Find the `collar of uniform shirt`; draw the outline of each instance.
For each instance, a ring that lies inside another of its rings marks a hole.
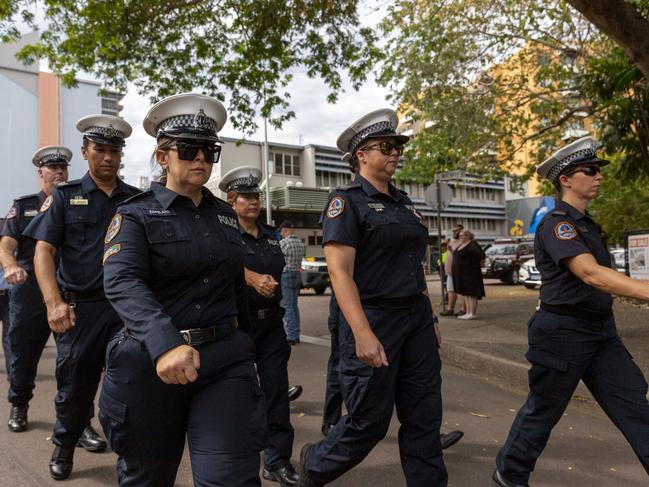
[[[91,177],[89,172],[86,172],[81,179],[81,188],[84,193],[89,193],[95,190],[98,190],[98,187],[95,182]],[[127,192],[125,188],[125,183],[118,177],[116,188],[111,195],[111,197],[118,194],[123,192]]]
[[[368,181],[360,175],[356,175],[355,181],[358,181],[365,193],[369,196],[374,196],[384,194],[379,191]],[[389,188],[390,194],[394,200],[401,200],[405,198],[404,194],[399,190],[391,183],[389,183]]]
[[[573,219],[578,220],[584,218],[593,219],[587,210],[584,215],[575,208],[569,204],[562,200],[556,200],[555,205],[555,210],[566,211]]]
[[[160,202],[164,209],[168,209],[176,199],[177,197],[182,196],[175,192],[167,188],[162,184],[158,182],[151,182],[150,189],[154,194],[157,200]],[[202,190],[203,198],[208,200],[212,202],[216,202],[216,198],[207,188],[203,187]]]

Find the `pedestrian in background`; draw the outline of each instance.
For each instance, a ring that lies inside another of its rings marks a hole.
[[[532,363],[529,373],[529,395],[514,421],[506,441],[497,456],[493,480],[501,487],[528,486],[529,477],[548,440],[553,428],[561,418],[578,384],[581,379],[607,415],[620,430],[649,474],[649,404],[647,400],[647,382],[617,333],[612,306],[612,294],[649,301],[649,283],[635,280],[611,268],[610,256],[599,226],[588,213],[588,205],[599,193],[603,177],[599,169],[609,162],[596,156],[597,141],[591,137],[584,137],[560,149],[538,167],[536,172],[553,184],[558,194],[554,209],[542,219],[535,234],[535,261],[543,282],[541,289],[541,305],[528,322],[528,350],[525,357]],[[571,484],[567,477],[562,484]],[[579,444],[580,451],[588,447]]]
[[[227,201],[233,208],[237,216],[246,253],[244,261],[250,319],[250,335],[255,346],[255,361],[261,387],[265,395],[268,432],[268,442],[264,450],[263,478],[278,482],[283,487],[295,487],[300,479],[291,463],[294,433],[290,420],[288,381],[288,362],[291,352],[282,323],[281,294],[280,282],[285,261],[276,236],[276,229],[258,220],[261,211],[259,182],[262,174],[260,169],[250,166],[234,168],[223,175],[218,188],[227,194]]]
[[[6,281],[12,285],[10,293],[10,323],[8,337],[12,357],[9,369],[9,381],[8,400],[11,405],[7,429],[12,432],[22,432],[28,428],[28,409],[35,385],[38,363],[51,332],[47,318],[47,311],[34,272],[35,241],[21,234],[38,213],[46,198],[50,196],[56,187],[67,181],[69,163],[73,154],[68,148],[60,146],[46,146],[36,152],[31,161],[37,168],[40,191],[36,194],[26,195],[15,199],[4,224],[0,229],[0,264],[4,270]]]
[[[88,172],[81,178],[60,186],[44,201],[38,216],[31,221],[22,235],[37,240],[34,259],[35,273],[46,305],[49,326],[56,333],[57,355],[56,369],[57,393],[55,398],[56,420],[52,437],[55,447],[49,465],[50,475],[58,481],[67,478],[72,470],[75,447],[78,443],[89,451],[103,451],[107,444],[89,424],[93,413],[93,402],[101,377],[104,353],[109,338],[120,325],[120,319],[104,296],[102,259],[104,235],[118,204],[138,193],[138,189],[123,182],[118,175],[126,138],[131,135],[131,126],[121,118],[109,115],[90,115],[80,119],[75,126],[83,135],[82,155],[88,162]]]
[[[126,327],[111,338],[106,354],[106,369],[100,399],[100,419],[114,451],[118,454],[117,469],[119,486],[173,487],[186,440],[189,447],[193,479],[196,486],[259,487],[259,454],[266,442],[265,406],[254,363],[254,346],[248,334],[250,327],[243,262],[245,253],[237,217],[231,207],[204,187],[222,150],[217,134],[226,121],[226,111],[220,101],[200,94],[179,94],[161,100],[150,109],[144,120],[144,130],[158,141],[154,157],[163,170],[162,184],[153,183],[149,190],[120,206],[105,236],[104,281],[106,294]]]
[[[331,193],[323,218],[323,245],[334,292],[341,310],[339,330],[340,340],[339,376],[348,414],[342,417],[323,440],[303,446],[300,458],[303,469],[300,486],[305,487],[321,486],[333,481],[362,461],[387,433],[395,404],[400,423],[399,446],[402,466],[408,487],[447,486],[447,480],[439,436],[442,415],[441,382],[437,332],[422,265],[428,244],[428,232],[422,217],[406,194],[395,187],[391,182],[408,137],[396,133],[398,118],[393,110],[383,109],[369,113],[353,123],[338,139],[337,144],[356,176],[353,181]]]
[[[461,302],[461,310],[456,313],[455,308],[458,297],[454,283],[453,274],[453,265],[454,253],[460,244],[459,235],[464,226],[460,224],[455,224],[452,230],[453,234],[453,238],[447,242],[447,253],[446,260],[444,264],[444,272],[446,276],[446,286],[448,297],[448,309],[439,313],[442,316],[459,316],[465,313],[464,301]]]
[[[301,286],[301,278],[300,274],[302,258],[305,256],[305,247],[303,242],[294,232],[293,224],[289,221],[285,221],[280,224],[279,230],[281,237],[280,246],[286,262],[281,278],[282,298],[282,306],[285,310],[284,321],[284,325],[287,338],[289,344],[294,345],[298,344],[300,340],[300,317],[298,303],[298,299]]]
[[[453,254],[453,278],[457,293],[462,296],[464,303],[464,307],[465,313],[458,316],[458,319],[471,320],[477,318],[477,308],[478,300],[485,296],[485,292],[481,269],[482,264],[486,257],[484,252],[480,245],[475,241],[473,233],[468,230],[462,230],[459,234],[459,244]]]

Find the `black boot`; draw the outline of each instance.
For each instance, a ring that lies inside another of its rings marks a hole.
[[[20,406],[12,405],[11,407],[9,420],[8,421],[8,427],[9,431],[14,432],[22,432],[26,430],[28,426],[28,421],[27,416],[28,406]]]
[[[77,447],[81,447],[90,452],[101,452],[105,450],[107,446],[106,441],[102,439],[99,435],[93,428],[89,423],[84,430],[82,434],[77,443]]]
[[[492,476],[492,480],[500,487],[529,487],[529,484],[520,484],[512,482],[507,479],[496,469]]]
[[[303,389],[301,385],[296,385],[288,388],[288,395],[289,401],[293,401],[299,398],[303,391]]]
[[[55,480],[63,480],[68,478],[72,471],[73,465],[74,447],[64,447],[56,445],[49,464],[49,469],[51,477]]]
[[[463,431],[458,430],[454,430],[448,433],[440,435],[440,439],[442,450],[446,449],[452,446],[460,440],[464,435]]]
[[[308,452],[313,445],[313,443],[306,443],[302,448],[300,454],[300,460],[301,472],[298,485],[300,487],[321,487],[324,485],[317,483],[311,479],[305,467],[306,459]]]
[[[297,487],[299,479],[299,477],[293,466],[289,463],[288,465],[273,470],[263,469],[263,478],[267,480],[278,482],[281,487]]]

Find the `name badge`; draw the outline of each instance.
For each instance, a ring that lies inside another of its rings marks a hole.
[[[78,198],[74,198],[69,200],[70,205],[77,206],[86,206],[89,204],[89,200],[84,198]]]
[[[27,210],[23,213],[25,217],[33,217],[37,215],[39,213],[38,210]]]
[[[143,209],[144,214],[148,216],[169,216],[176,215],[176,212],[172,210],[165,209],[151,208],[147,208]]]
[[[380,203],[368,203],[368,207],[376,211],[377,212],[383,212],[385,207],[384,204]]]

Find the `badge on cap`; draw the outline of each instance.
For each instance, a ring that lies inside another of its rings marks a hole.
[[[41,212],[45,212],[46,211],[50,208],[54,201],[54,199],[53,195],[49,195],[44,201],[39,211]]]
[[[118,253],[121,251],[121,244],[117,244],[113,245],[106,250],[103,257],[102,264],[105,264],[106,261],[109,257]]]
[[[331,201],[328,207],[326,214],[329,219],[333,219],[339,216],[344,212],[345,206],[345,200],[340,196],[335,196]]]
[[[563,221],[556,224],[554,230],[555,236],[560,240],[571,240],[576,238],[577,233],[574,227],[570,222]]]
[[[115,238],[118,234],[121,228],[122,221],[122,217],[120,214],[116,214],[111,221],[108,228],[104,241],[107,244]]]

